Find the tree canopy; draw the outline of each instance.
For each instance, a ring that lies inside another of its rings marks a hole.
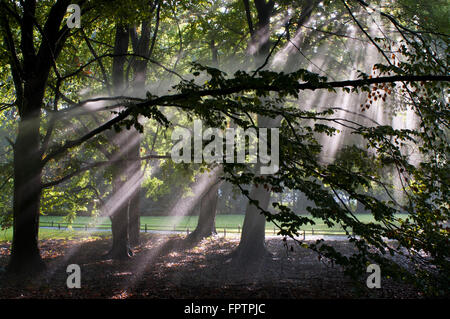
[[[32,265],[42,265],[36,238],[40,214],[63,213],[70,221],[77,214],[99,214],[109,206],[112,219],[129,214],[131,198],[142,188],[156,206],[160,197],[171,198],[174,193],[186,195],[204,171],[220,171],[217,178],[230,184],[269,221],[277,226],[279,235],[290,238],[344,267],[346,274],[357,278],[365,273],[368,264],[377,263],[386,275],[411,282],[431,296],[448,294],[450,274],[448,231],[449,209],[448,185],[449,123],[448,92],[448,1],[385,1],[308,0],[295,2],[266,0],[243,1],[12,1],[2,0],[0,4],[1,32],[0,71],[0,166],[0,222],[3,228],[14,227],[10,270],[20,272]],[[276,172],[265,175],[258,172],[259,163],[227,161],[223,152],[219,163],[175,163],[170,157],[172,132],[179,127],[190,127],[194,119],[201,119],[205,126],[223,129],[237,127],[245,129],[278,128],[279,163]],[[343,255],[323,240],[308,244],[299,239],[301,227],[314,224],[314,218],[320,218],[330,227],[341,226],[358,251],[350,256]],[[81,28],[68,28],[66,8],[72,2],[82,7]],[[291,200],[283,201],[282,196],[289,193],[301,194],[305,205],[294,205]],[[372,214],[374,222],[362,222],[359,214]],[[125,230],[113,227],[113,235],[117,238]],[[407,260],[407,265],[396,262],[394,255]],[[407,214],[407,219],[399,218],[399,213]]]

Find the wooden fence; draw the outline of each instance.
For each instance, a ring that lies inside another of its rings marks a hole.
[[[90,224],[74,223],[64,223],[52,221],[50,222],[40,222],[40,227],[48,227],[60,230],[65,230],[70,227],[75,230],[107,231],[111,231],[111,224],[98,224],[94,225]],[[146,224],[141,224],[140,229],[143,232],[168,232],[185,233],[189,234],[190,230],[188,226],[166,225],[163,226],[159,225]],[[309,229],[302,229],[298,234],[304,238],[308,235],[346,235],[346,231],[340,230],[318,229],[311,228]],[[222,234],[225,238],[227,234],[241,234],[241,226],[239,225],[236,227],[232,226],[216,227],[216,230],[219,235]],[[275,226],[272,231],[266,228],[266,234],[276,235],[278,234],[278,230]]]

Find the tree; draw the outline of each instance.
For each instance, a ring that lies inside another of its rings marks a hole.
[[[215,220],[218,200],[218,194],[219,188],[222,183],[221,180],[213,177],[209,179],[211,183],[204,194],[199,200],[200,202],[200,208],[198,222],[195,230],[186,237],[186,241],[192,243],[196,243],[203,239],[211,236],[216,234]]]
[[[146,118],[165,127],[171,127],[178,119],[172,115],[178,112],[188,119],[199,117],[211,126],[225,128],[231,121],[243,128],[270,127],[273,119],[279,126],[280,163],[278,172],[272,175],[258,175],[258,165],[223,163],[224,179],[238,187],[249,200],[248,211],[259,220],[244,225],[241,251],[264,252],[264,224],[266,220],[278,226],[280,235],[291,236],[295,241],[302,226],[315,223],[309,216],[297,214],[283,202],[274,200],[269,212],[270,194],[300,192],[315,205],[307,208],[312,217],[322,219],[328,226],[341,225],[359,252],[345,257],[321,241],[306,246],[344,266],[346,273],[356,276],[364,274],[366,262],[378,262],[386,274],[413,281],[429,293],[444,293],[448,282],[448,232],[442,224],[448,219],[447,155],[448,151],[448,105],[445,94],[448,81],[446,56],[447,38],[441,34],[425,32],[378,9],[369,8],[365,2],[327,1],[315,9],[329,14],[330,20],[343,18],[353,22],[353,37],[364,35],[363,45],[373,47],[381,60],[369,59],[372,74],[354,70],[350,74],[339,68],[336,80],[314,62],[305,63],[321,71],[317,73],[305,67],[290,67],[281,72],[267,67],[276,52],[285,53],[280,47],[291,42],[289,24],[280,24],[285,31],[272,36],[269,32],[271,14],[284,7],[272,2],[254,1],[258,17],[253,40],[263,54],[253,70],[239,70],[231,74],[212,66],[208,66],[181,58],[184,42],[179,22],[169,26],[168,36],[180,51],[174,63],[184,74],[162,67],[180,80],[168,90],[147,92],[145,97],[125,96],[101,96],[70,104],[68,109],[91,115],[84,107],[91,102],[104,102],[94,111],[110,115],[73,139],[61,138],[49,146],[48,136],[40,140],[41,110],[52,111],[45,104],[46,82],[51,74],[56,81],[56,100],[64,98],[59,89],[66,76],[60,77],[54,54],[62,51],[60,39],[68,36],[61,23],[65,10],[61,1],[50,7],[45,3],[42,14],[35,14],[35,1],[25,1],[23,5],[2,1],[2,29],[7,49],[20,117],[14,151],[14,237],[11,269],[23,272],[30,264],[41,266],[37,238],[42,168],[90,142],[99,142],[101,135],[111,129],[143,129],[141,119]],[[419,118],[419,127],[412,129],[398,129],[390,125],[366,125],[365,121],[336,115],[337,108],[329,105],[311,109],[304,106],[299,96],[308,91],[321,91],[346,95],[360,94],[367,98],[361,106],[357,117],[375,107],[374,101],[387,101],[409,107]],[[334,136],[341,133],[336,125],[350,130],[364,153],[370,154],[380,166],[393,166],[405,201],[399,203],[392,195],[392,176],[376,170],[362,170],[357,157],[340,161],[321,161],[320,155],[323,147],[320,137],[324,135]],[[303,47],[295,45],[306,60],[311,59],[322,40],[331,49],[325,62],[334,66],[347,59],[345,44],[350,37],[339,29],[327,28],[327,15],[323,26],[316,20],[312,31],[327,35],[318,40],[308,39]],[[372,11],[398,31],[395,46],[390,38],[374,38],[359,17]],[[360,209],[372,213],[375,223],[362,223],[349,203],[359,203]],[[220,57],[222,47],[220,42],[206,42],[196,53],[208,50],[215,59]],[[412,272],[384,256],[387,254],[399,255],[411,261],[416,269]],[[414,146],[422,158],[419,163],[410,162],[405,150],[407,145]],[[38,54],[33,55],[31,33],[34,29],[42,38]],[[87,69],[101,59],[100,55],[69,73],[89,73]],[[243,1],[240,16],[252,17],[248,1]],[[11,30],[21,30],[21,54],[15,53],[18,32]],[[296,17],[306,17],[308,10],[293,7]],[[409,212],[408,220],[398,219],[395,214],[401,211]],[[112,62],[120,60],[118,54],[107,54],[101,58],[114,58]],[[47,18],[43,29],[33,20]],[[213,210],[215,202],[212,195],[206,206]],[[328,40],[330,35],[337,36],[341,45]],[[398,247],[392,247],[384,238],[396,240]],[[84,166],[80,171],[98,167],[100,163]],[[173,6],[169,5],[168,14],[179,15]],[[396,93],[400,101],[388,99]],[[125,46],[128,36],[119,42]],[[249,29],[253,29],[251,18],[248,22]],[[305,1],[304,6],[318,3]],[[123,24],[123,33],[130,31]],[[418,251],[428,254],[425,259]],[[385,196],[377,196],[380,189]],[[123,66],[117,65],[123,75]],[[47,128],[53,127],[49,119]]]
[[[9,56],[11,72],[13,77],[16,94],[15,105],[20,116],[17,136],[14,146],[14,227],[12,249],[9,269],[16,272],[24,272],[42,269],[44,266],[38,249],[39,206],[41,193],[42,155],[46,150],[41,148],[40,135],[40,117],[47,81],[55,60],[58,56],[69,33],[67,26],[60,27],[69,2],[61,0],[57,2],[48,9],[48,15],[44,25],[39,30],[42,39],[41,44],[37,43],[33,34],[36,26],[36,1],[25,1],[20,9],[23,15],[18,14],[18,8],[4,1],[1,2],[2,29]],[[12,24],[20,29],[20,45],[21,59],[17,53],[17,44],[13,35]]]
[[[269,187],[263,187],[263,185],[253,185],[251,190],[250,197],[255,200],[258,206],[252,200],[248,203],[242,230],[241,240],[237,249],[232,255],[235,256],[238,261],[256,260],[268,254],[265,247],[265,234],[266,220],[258,207],[267,211],[270,201],[271,194]],[[248,1],[244,1],[247,13],[247,22],[252,37],[250,45],[258,48],[254,53],[257,70],[261,69],[266,63],[271,54],[270,49],[270,19],[273,13],[275,2],[273,1],[255,0],[254,2],[257,12],[258,21],[254,30]],[[301,14],[297,22],[297,33],[309,20],[313,11],[321,1],[312,0],[303,2],[300,9]],[[283,117],[279,116],[274,118],[258,115],[258,126],[261,127],[271,128],[278,127]],[[291,54],[285,63],[283,68],[287,71],[291,69],[293,64],[293,54]],[[259,171],[258,164],[254,170]],[[289,28],[289,23],[286,23],[286,28]],[[299,45],[297,42],[294,46]]]

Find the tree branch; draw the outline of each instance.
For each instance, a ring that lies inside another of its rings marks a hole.
[[[250,34],[253,39],[254,33],[254,29],[251,14],[249,2],[248,0],[243,0],[246,14],[247,21],[249,29]]]
[[[247,83],[242,83],[236,86],[218,89],[207,89],[194,92],[189,92],[163,96],[152,99],[132,105],[121,112],[117,116],[80,138],[72,141],[67,141],[64,145],[47,155],[41,162],[43,166],[51,159],[63,153],[69,149],[78,146],[98,134],[113,127],[118,124],[126,118],[137,108],[144,108],[154,106],[163,105],[167,103],[209,96],[221,96],[248,91],[257,90],[261,90],[269,92],[281,92],[287,90],[283,85],[279,86],[275,84],[261,84],[256,81],[252,81]],[[450,76],[442,75],[410,75],[408,76],[396,76],[372,78],[357,80],[311,83],[313,82],[299,83],[295,86],[295,90],[312,90],[351,87],[355,88],[367,85],[385,83],[391,83],[404,81],[408,82],[433,81],[437,81],[446,82],[450,81]]]
[[[148,155],[135,159],[125,159],[111,160],[92,163],[88,164],[85,166],[59,179],[42,184],[41,188],[43,189],[55,186],[60,184],[71,179],[71,178],[76,176],[82,173],[98,167],[108,166],[114,163],[118,163],[128,161],[134,161],[138,160],[142,161],[150,159],[168,159],[172,158],[168,155]]]

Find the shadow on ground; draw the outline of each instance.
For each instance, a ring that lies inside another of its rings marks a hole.
[[[279,238],[267,240],[267,248],[272,254],[255,263],[234,263],[228,256],[238,244],[238,240],[214,237],[206,239],[196,245],[187,245],[181,236],[169,236],[150,234],[144,234],[140,245],[134,249],[135,254],[132,259],[124,261],[107,260],[101,257],[110,249],[110,239],[45,240],[41,242],[42,255],[48,267],[46,272],[36,277],[28,279],[12,277],[0,272],[0,298],[172,298],[256,298],[260,299],[301,298],[419,298],[419,294],[408,286],[383,279],[381,289],[356,289],[354,283],[344,276],[341,269],[318,258],[313,251],[297,246],[291,252]],[[78,264],[81,269],[81,289],[68,289],[66,283],[68,274],[65,270],[69,264]],[[9,257],[9,244],[0,244],[0,267],[6,267]],[[346,241],[330,242],[336,249],[349,254],[353,249]],[[288,242],[288,248],[293,244]]]

